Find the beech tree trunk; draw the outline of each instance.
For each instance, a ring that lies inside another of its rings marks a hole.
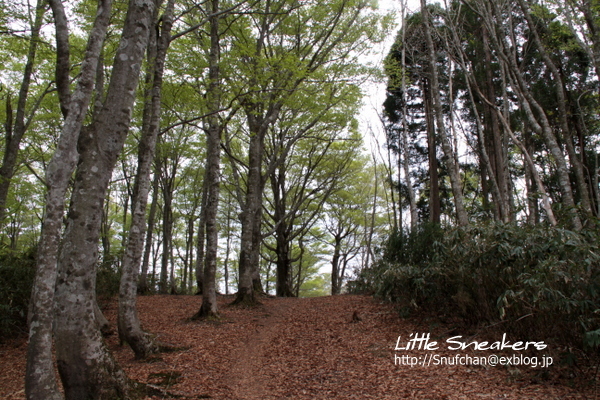
[[[142,359],[158,351],[159,347],[142,328],[138,317],[136,305],[138,281],[138,276],[144,245],[144,238],[146,231],[146,209],[150,186],[151,169],[154,158],[160,124],[162,80],[166,55],[170,40],[174,0],[169,0],[165,11],[161,18],[162,22],[159,30],[155,11],[155,31],[161,35],[156,38],[151,38],[148,53],[148,60],[150,64],[148,84],[143,120],[142,136],[140,140],[138,154],[138,166],[134,184],[132,206],[132,219],[122,263],[119,295],[118,328],[120,340],[129,344],[138,359]]]
[[[152,252],[152,248],[154,229],[155,224],[158,199],[160,165],[155,168],[155,171],[152,186],[152,191],[153,195],[148,217],[148,224],[146,232],[145,245],[141,269],[141,273],[138,291],[142,294],[149,292],[148,279],[148,274],[150,255]]]
[[[149,0],[131,0],[127,12],[120,44],[116,53],[106,99],[92,125],[79,138],[78,144],[81,156],[78,164],[65,233],[58,261],[58,276],[55,296],[57,305],[55,331],[57,364],[67,399],[102,399],[133,398],[138,396],[133,383],[112,357],[97,327],[94,315],[95,297],[95,278],[103,204],[114,166],[121,151],[127,135],[135,98],[140,69],[148,40],[155,3]]]
[[[343,238],[341,232],[337,232],[334,238],[334,252],[332,258],[332,283],[331,294],[336,295],[340,294],[341,289],[341,285],[343,276],[340,276],[341,243]]]
[[[203,293],[205,249],[206,233],[206,209],[208,192],[208,188],[207,184],[208,180],[207,174],[209,169],[205,169],[201,199],[201,208],[199,217],[197,238],[196,255],[195,270],[197,290],[195,295],[200,295]]]
[[[251,135],[249,150],[249,168],[247,180],[247,189],[245,203],[242,213],[242,226],[239,261],[239,268],[238,291],[235,303],[254,304],[256,301],[253,286],[252,271],[254,226],[256,214],[262,205],[261,175],[262,157],[262,152],[265,132],[261,129],[259,129]],[[254,118],[248,112],[249,121]]]
[[[210,0],[209,19],[211,44],[209,52],[209,82],[207,94],[208,109],[209,113],[207,135],[207,156],[205,180],[204,185],[206,192],[205,222],[206,234],[206,252],[204,260],[203,283],[202,293],[203,297],[201,308],[193,318],[209,318],[218,317],[218,311],[216,295],[216,276],[218,249],[218,224],[217,220],[220,188],[220,171],[221,125],[219,120],[220,100],[220,76],[219,65],[220,61],[219,0]]]
[[[31,298],[29,321],[29,338],[25,384],[26,395],[29,400],[47,399],[52,400],[63,398],[57,386],[52,355],[52,330],[56,279],[57,275],[57,260],[60,243],[65,202],[65,195],[78,158],[76,145],[91,98],[98,60],[105,37],[111,11],[112,0],[99,1],[96,17],[89,37],[76,88],[72,97],[63,97],[62,101],[69,102],[62,107],[69,110],[55,152],[46,170],[46,182],[48,186],[46,197],[46,206],[38,251],[37,268]],[[60,0],[51,1],[56,21],[66,21],[66,16]],[[68,42],[65,47],[60,47],[58,57],[65,57],[64,51],[68,51]],[[57,36],[64,38],[69,36],[57,32]],[[67,52],[66,63],[69,64]]]

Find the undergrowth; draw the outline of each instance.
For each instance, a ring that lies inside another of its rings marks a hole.
[[[0,251],[0,341],[18,334],[22,334],[26,332],[27,315],[30,295],[35,273],[35,266],[36,254],[35,249],[31,249],[22,253],[18,253],[5,250]]]
[[[445,229],[438,226],[426,225],[411,233],[391,235],[380,260],[362,272],[354,286],[359,290],[372,292],[381,297],[398,304],[404,314],[429,310],[446,317],[459,318],[466,325],[487,326],[500,322],[506,331],[525,338],[534,335],[536,340],[545,340],[566,349],[578,349],[580,354],[594,354],[600,345],[600,235],[597,226],[579,232],[543,226],[490,223],[485,225]]]

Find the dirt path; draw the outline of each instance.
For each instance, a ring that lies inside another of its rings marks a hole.
[[[408,338],[410,334],[427,332],[438,340],[445,340],[448,328],[427,323],[402,320],[391,307],[364,296],[345,296],[308,299],[266,299],[261,307],[249,310],[227,307],[232,298],[220,298],[222,320],[215,322],[191,322],[187,319],[198,309],[200,298],[192,296],[150,296],[139,298],[139,310],[144,326],[164,341],[187,347],[184,351],[163,354],[146,362],[135,361],[130,349],[118,347],[116,334],[109,338],[109,345],[118,360],[132,378],[161,386],[168,392],[186,399],[250,400],[442,399],[594,399],[594,391],[584,393],[556,383],[545,376],[556,376],[556,368],[550,368],[550,374],[539,368],[521,367],[446,365],[402,365],[395,356],[423,357],[434,353],[449,360],[460,353],[448,350],[395,352],[397,337]],[[23,386],[25,343],[0,346],[0,399],[24,399]],[[116,305],[111,305],[105,313],[114,322]],[[491,341],[501,339],[495,336],[476,339]],[[355,311],[361,321],[351,322]],[[173,396],[160,396],[152,399],[177,398]],[[474,352],[460,352],[466,356]]]
[[[255,333],[249,332],[248,338],[241,343],[239,347],[235,351],[239,357],[230,372],[231,382],[231,386],[235,399],[256,399],[258,400],[266,398],[265,388],[268,383],[265,376],[260,373],[264,368],[265,356],[268,356],[271,344],[280,332],[289,314],[289,309],[293,299],[282,299],[282,301],[273,303],[266,311],[267,313],[259,316],[252,321],[257,323]]]

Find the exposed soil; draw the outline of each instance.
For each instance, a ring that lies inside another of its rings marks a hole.
[[[183,348],[171,353],[164,353],[145,361],[135,360],[131,349],[119,346],[116,333],[108,338],[109,347],[130,377],[158,388],[166,394],[148,399],[290,400],[403,399],[595,399],[597,394],[592,386],[573,388],[564,380],[557,380],[562,368],[556,365],[546,368],[522,366],[433,365],[401,365],[400,356],[429,357],[435,354],[453,361],[457,354],[474,356],[486,354],[538,356],[540,363],[543,356],[551,354],[551,344],[546,351],[527,352],[461,351],[447,350],[445,342],[437,351],[411,350],[395,351],[397,339],[401,335],[404,346],[410,334],[431,333],[431,340],[442,342],[450,336],[467,335],[458,331],[449,333],[448,327],[422,321],[401,319],[391,306],[365,296],[343,296],[307,299],[263,299],[263,305],[252,309],[228,307],[233,297],[220,297],[221,320],[193,322],[188,319],[200,308],[201,298],[193,296],[148,296],[139,298],[138,307],[143,326],[160,340]],[[0,346],[0,399],[24,399],[25,340],[17,340]],[[501,334],[487,334],[468,339],[493,342],[502,339]],[[114,326],[116,304],[110,304],[104,313]],[[532,337],[520,340],[536,340]]]

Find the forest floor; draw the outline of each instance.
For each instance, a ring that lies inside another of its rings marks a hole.
[[[141,296],[138,301],[139,313],[144,327],[155,334],[159,340],[182,347],[178,351],[160,354],[146,361],[136,361],[130,348],[119,346],[116,333],[108,337],[108,345],[131,378],[160,387],[164,394],[147,399],[293,400],[400,399],[596,399],[598,390],[591,385],[570,385],[562,368],[558,364],[551,367],[456,365],[456,357],[487,355],[514,356],[537,356],[539,362],[551,353],[550,349],[532,352],[502,351],[447,350],[446,338],[460,335],[468,341],[502,341],[502,332],[463,332],[425,318],[400,319],[393,307],[366,296],[342,295],[343,296],[300,299],[288,298],[266,298],[261,306],[250,309],[227,307],[233,297],[220,296],[221,320],[194,322],[188,319],[199,309],[201,298],[194,296]],[[25,339],[0,345],[0,399],[24,399]],[[411,334],[428,334],[439,343],[439,350],[395,350],[398,337],[402,338],[400,347],[405,347]],[[116,303],[109,303],[104,312],[108,319],[115,324]],[[413,358],[424,365],[401,365]],[[451,365],[434,365],[443,358]]]

